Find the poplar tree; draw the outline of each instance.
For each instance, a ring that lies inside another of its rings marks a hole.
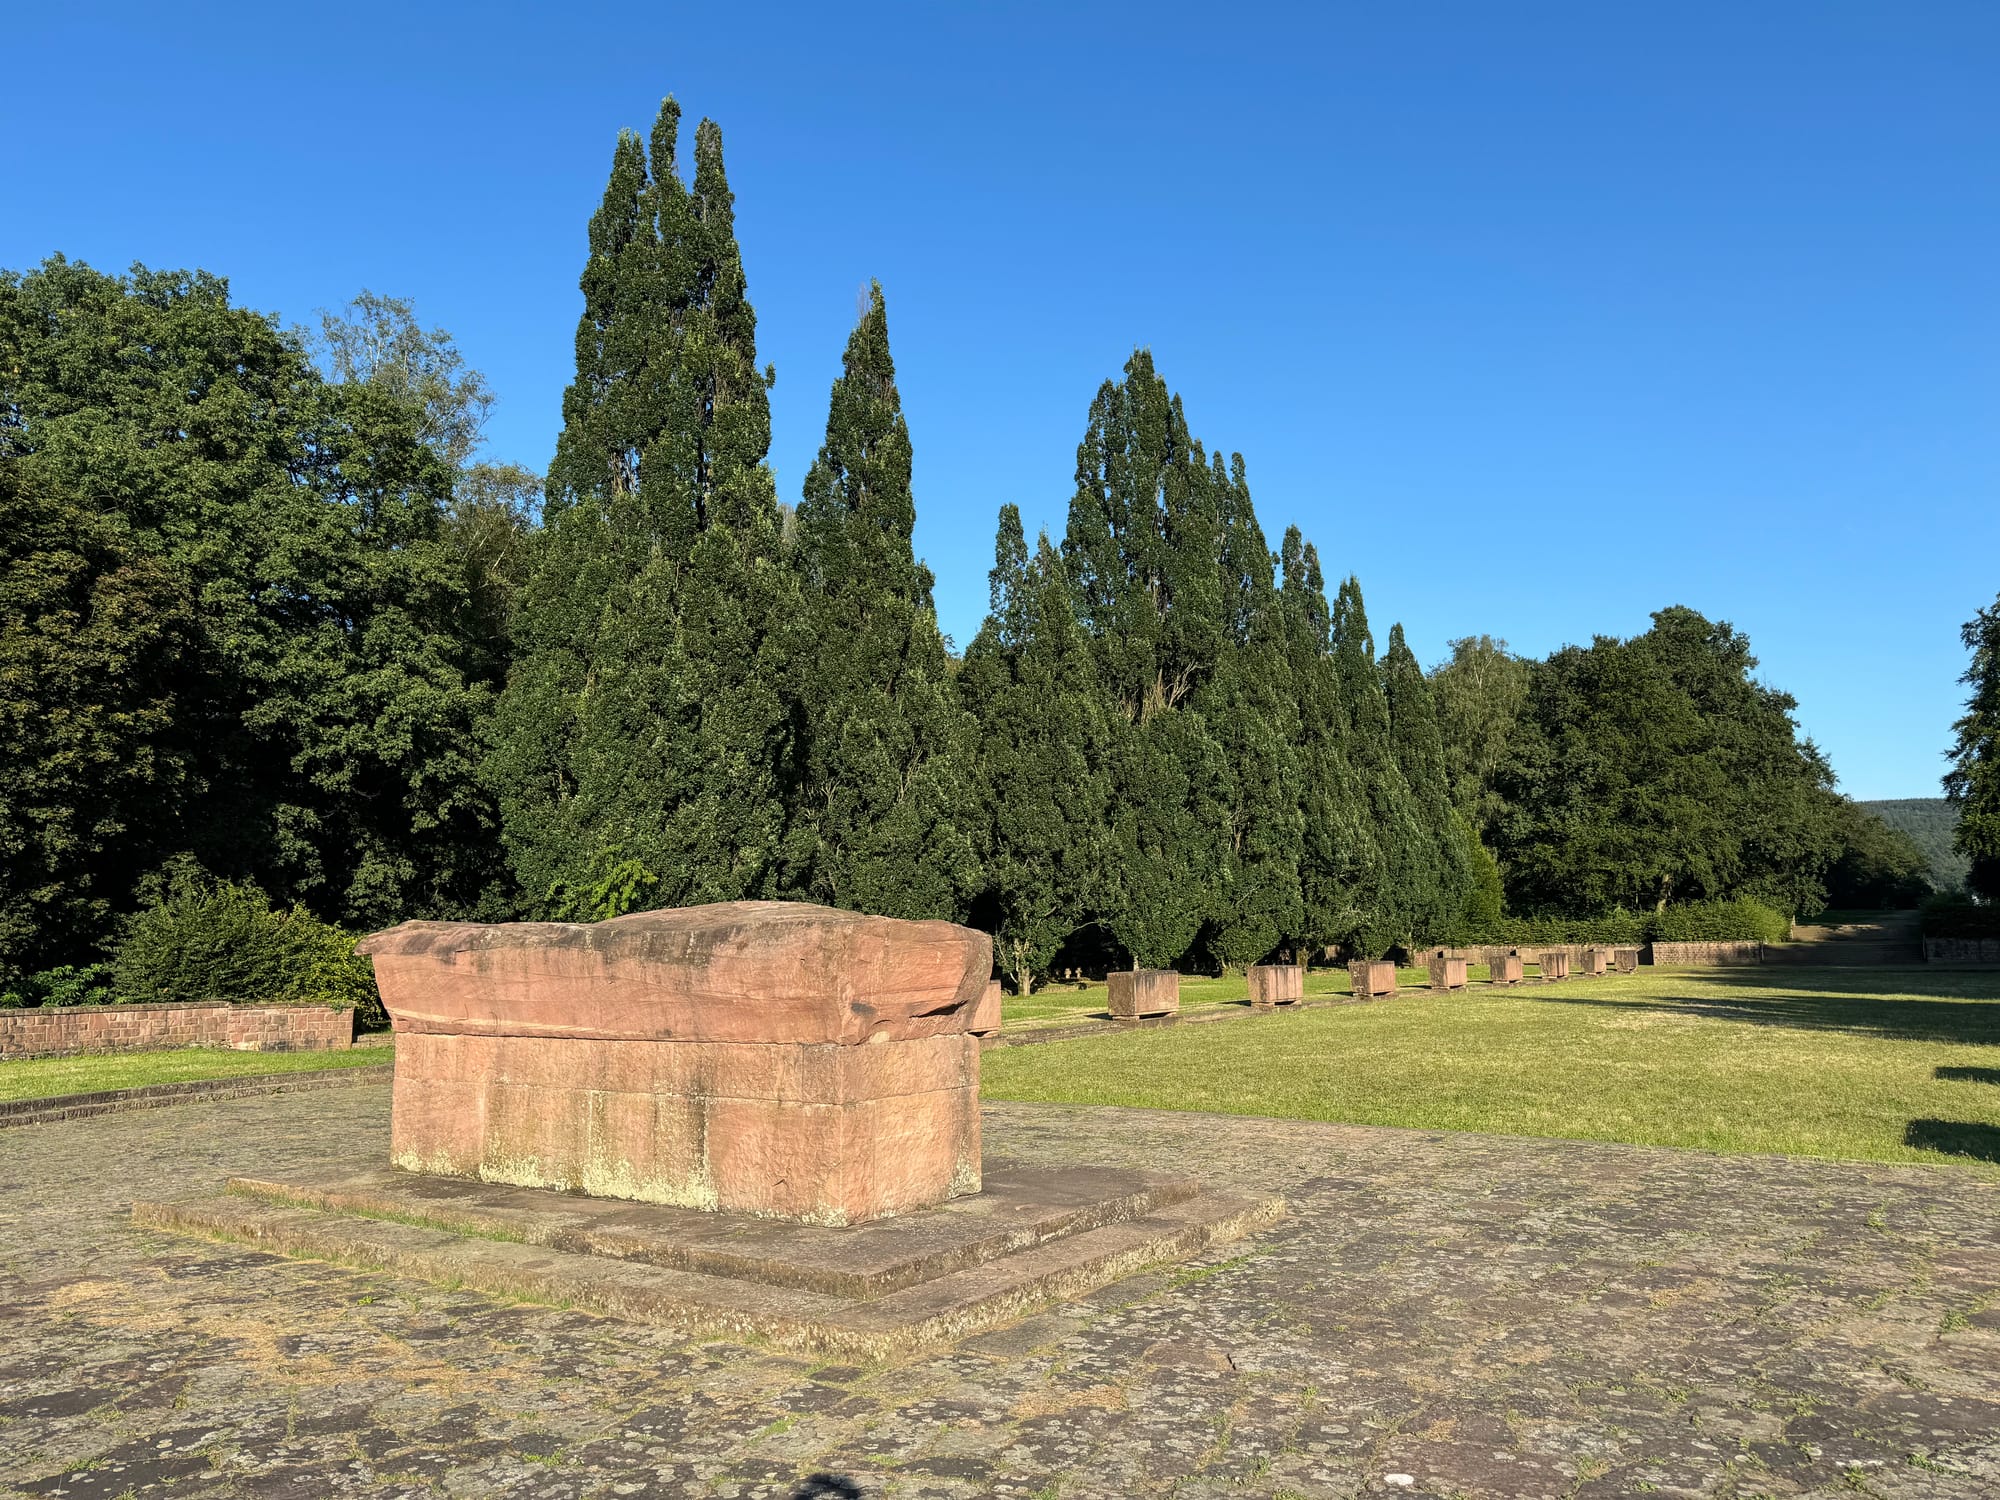
[[[1434,942],[1459,930],[1472,892],[1471,865],[1464,826],[1454,807],[1433,692],[1397,623],[1393,624],[1381,671],[1396,762],[1408,788],[1419,837],[1412,859],[1409,916],[1412,934],[1419,942]]]
[[[1409,788],[1395,754],[1387,700],[1377,666],[1359,581],[1352,575],[1340,586],[1331,623],[1335,665],[1346,721],[1346,748],[1382,859],[1373,868],[1363,894],[1363,916],[1352,939],[1365,954],[1378,957],[1395,944],[1413,942],[1415,923],[1425,905],[1423,837]]]
[[[849,338],[841,374],[832,387],[826,435],[797,510],[794,554],[809,652],[795,681],[803,723],[802,772],[791,794],[787,885],[818,901],[899,917],[961,919],[977,886],[977,860],[967,828],[971,812],[967,775],[974,748],[974,723],[958,702],[932,600],[933,575],[913,554],[912,448],[895,380],[884,298],[878,282],[868,309]]]
[[[1213,672],[1226,630],[1219,558],[1222,523],[1220,497],[1205,455],[1188,430],[1182,407],[1154,370],[1150,354],[1140,350],[1127,362],[1124,382],[1105,382],[1092,405],[1090,423],[1080,448],[1063,552],[1096,670],[1097,690],[1111,726],[1111,850],[1105,884],[1105,924],[1137,966],[1165,966],[1184,956],[1219,905],[1229,859],[1231,819],[1227,759],[1209,729],[1196,694]]]
[[[1291,678],[1298,714],[1298,788],[1302,842],[1300,864],[1301,903],[1297,928],[1286,936],[1305,954],[1356,938],[1378,883],[1373,877],[1382,860],[1364,794],[1347,756],[1348,719],[1342,700],[1322,570],[1316,549],[1294,525],[1286,531],[1282,545],[1283,583],[1281,597]]]
[[[1972,656],[1961,682],[1969,688],[1964,714],[1954,723],[1955,741],[1950,753],[1951,766],[1943,784],[1958,816],[1954,848],[1971,862],[1967,884],[1989,903],[2000,899],[2000,600],[1980,610],[1961,629],[1961,640]]]
[[[1301,725],[1272,555],[1254,513],[1240,453],[1225,471],[1219,453],[1211,462],[1210,484],[1221,520],[1218,557],[1224,623],[1214,673],[1200,695],[1205,717],[1225,763],[1229,823],[1222,882],[1205,941],[1212,956],[1225,968],[1256,963],[1299,934],[1303,919],[1301,883],[1304,831],[1299,782]]]
[[[778,554],[778,510],[768,465],[770,371],[760,373],[719,128],[706,119],[697,128],[691,188],[677,170],[679,106],[664,102],[647,152],[634,135],[621,136],[603,202],[591,224],[574,379],[564,398],[565,427],[550,471],[541,554],[523,594],[518,659],[505,697],[489,773],[502,799],[510,855],[532,906],[562,915],[599,916],[629,904],[674,905],[763,894],[775,885],[782,826],[781,773],[791,752],[784,686],[796,646],[796,586]]]
[[[1000,512],[988,617],[967,651],[959,684],[977,723],[976,789],[984,816],[979,832],[998,962],[1019,994],[1029,994],[1065,942],[1101,909],[1106,869],[1109,729],[1085,636],[1078,622],[1064,560],[1043,534],[1031,559],[1016,506],[1009,503]]]

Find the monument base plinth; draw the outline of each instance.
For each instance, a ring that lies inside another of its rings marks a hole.
[[[299,1177],[232,1179],[224,1195],[184,1202],[134,1204],[134,1222],[506,1296],[571,1306],[702,1337],[760,1337],[801,1353],[880,1360],[1006,1322],[1049,1300],[1074,1298],[1160,1262],[1183,1258],[1273,1223],[1283,1212],[1282,1199],[1211,1192],[1189,1178],[1117,1169],[1041,1169],[989,1160],[982,1193],[905,1216],[836,1228],[354,1166]]]

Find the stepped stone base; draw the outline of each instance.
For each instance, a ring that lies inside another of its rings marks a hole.
[[[1178,1259],[1268,1226],[1284,1212],[1281,1198],[1212,1192],[1188,1177],[1110,1169],[1039,1169],[990,1160],[983,1193],[903,1217],[838,1228],[355,1167],[284,1179],[232,1178],[224,1195],[188,1201],[134,1204],[134,1222],[533,1301],[569,1305],[698,1337],[763,1338],[788,1349],[839,1358],[883,1359],[1006,1322],[1051,1299],[1073,1298],[1160,1262]]]

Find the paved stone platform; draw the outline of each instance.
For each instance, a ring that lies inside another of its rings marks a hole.
[[[797,1352],[879,1362],[1005,1323],[1054,1299],[1083,1296],[1113,1281],[1242,1237],[1281,1218],[1284,1201],[1272,1195],[1220,1193],[1187,1176],[1104,1167],[1045,1167],[992,1162],[981,1193],[903,1215],[840,1228],[415,1174],[355,1163],[342,1168],[230,1178],[222,1194],[134,1203],[134,1223],[495,1294],[604,1313],[695,1337],[754,1338]]]
[[[691,1344],[652,1328],[132,1228],[131,1199],[214,1191],[231,1175],[308,1170],[334,1145],[365,1155],[386,1149],[387,1089],[356,1089],[208,1103],[9,1130],[0,1169],[0,1494],[72,1497],[762,1497],[1461,1496],[1989,1497],[2000,1493],[2000,1188],[1961,1173],[1128,1111],[989,1105],[984,1124],[992,1151],[1027,1163],[1126,1163],[1282,1193],[1289,1217],[1250,1242],[1117,1284],[937,1352],[881,1365],[830,1364],[737,1343]]]

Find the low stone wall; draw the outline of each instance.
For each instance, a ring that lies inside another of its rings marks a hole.
[[[1652,964],[1664,966],[1731,966],[1758,965],[1764,963],[1764,943],[1755,941],[1711,942],[1656,942],[1650,945]]]
[[[175,1005],[122,1005],[0,1010],[0,1059],[205,1047],[245,1051],[301,1051],[345,1048],[353,1044],[354,1010],[302,1005],[241,1005],[213,1002]]]
[[[1954,938],[1936,938],[1928,937],[1923,939],[1923,953],[1926,963],[1978,965],[2000,965],[2000,939]]]

